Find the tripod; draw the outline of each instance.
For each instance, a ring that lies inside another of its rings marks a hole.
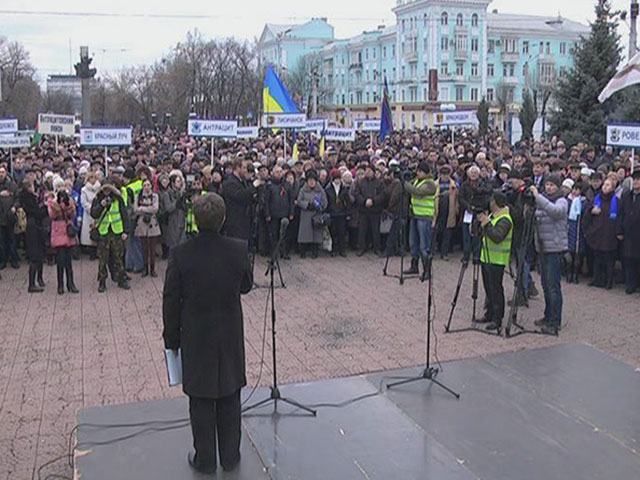
[[[459,400],[460,395],[456,392],[436,379],[440,370],[436,367],[432,367],[430,363],[430,351],[431,339],[432,321],[433,287],[432,258],[430,256],[427,263],[429,272],[428,279],[427,314],[427,320],[426,325],[427,329],[426,342],[426,362],[425,367],[421,375],[415,377],[405,378],[387,385],[389,389],[398,386],[422,380],[427,380],[443,389]]]
[[[447,323],[445,326],[445,333],[456,333],[473,331],[493,336],[500,336],[500,330],[494,332],[485,330],[477,327],[477,305],[479,286],[479,281],[481,265],[479,258],[475,258],[476,256],[473,250],[472,244],[472,262],[473,266],[472,285],[472,319],[471,317],[472,326],[463,328],[451,329],[451,325],[454,313],[456,308],[465,274],[469,264],[469,260],[463,260],[460,271]],[[479,241],[483,244],[482,235],[479,235]]]
[[[400,263],[400,271],[399,275],[387,275],[388,267],[391,256],[391,252],[387,245],[387,253],[385,263],[383,269],[383,276],[390,276],[399,280],[399,284],[403,286],[405,278],[418,278],[418,275],[406,274],[404,272],[404,263],[406,244],[407,212],[408,207],[406,203],[407,197],[403,181],[400,178],[401,191],[402,189],[401,198],[401,213],[393,222],[398,221],[399,225]],[[391,239],[387,236],[387,243]]]
[[[271,307],[271,320],[272,362],[273,368],[272,385],[270,388],[270,396],[258,402],[243,409],[243,413],[259,407],[274,401],[274,409],[277,409],[278,401],[283,402],[303,410],[316,417],[316,411],[297,402],[282,396],[278,387],[277,374],[277,359],[276,336],[276,318],[275,295],[275,273],[278,263],[277,261],[280,249],[280,245],[285,235],[281,235],[271,254],[267,271],[270,277],[269,292]]]
[[[535,221],[535,206],[531,205],[525,204],[524,219],[523,223],[524,227],[522,241],[517,250],[517,266],[511,305],[505,329],[505,336],[509,338],[529,333],[534,334],[554,336],[558,336],[558,333],[545,332],[541,330],[526,329],[522,325],[518,323],[518,293],[527,302],[527,296],[524,290],[524,265],[528,248],[533,238]],[[518,332],[512,333],[511,331],[512,326],[518,327]]]

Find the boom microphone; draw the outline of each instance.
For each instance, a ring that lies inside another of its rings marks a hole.
[[[290,223],[289,218],[285,217],[280,220],[279,238],[279,242],[283,240]]]

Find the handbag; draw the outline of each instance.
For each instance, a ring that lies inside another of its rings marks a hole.
[[[379,229],[381,234],[389,234],[391,230],[393,222],[393,216],[390,214],[385,212],[382,215],[380,223],[380,229]]]
[[[100,239],[101,236],[98,229],[98,225],[100,225],[106,215],[107,212],[110,207],[106,207],[102,213],[99,218],[90,228],[89,236],[92,241],[97,243]]]
[[[66,232],[68,237],[74,239],[76,238],[79,232],[77,227],[71,222],[66,223]]]
[[[322,213],[317,213],[313,215],[312,219],[312,223],[313,227],[318,228],[329,226],[330,222],[331,222],[331,218],[330,214]]]

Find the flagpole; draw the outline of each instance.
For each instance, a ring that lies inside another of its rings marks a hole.
[[[14,167],[13,156],[12,151],[13,153],[13,148],[11,147],[9,148],[10,156],[10,170],[11,176],[14,180]]]
[[[284,152],[283,154],[285,162],[287,161],[287,147],[286,132],[286,128],[283,128],[283,146]]]
[[[211,165],[212,169],[214,165],[214,151],[215,137],[211,137]]]
[[[635,148],[632,148],[631,157],[631,174],[633,174],[635,165]]]
[[[55,138],[55,146],[56,154],[60,153],[59,152],[59,137],[56,133]]]
[[[105,178],[109,177],[108,176],[108,162],[107,158],[108,154],[108,146],[105,145],[104,149],[105,165]]]

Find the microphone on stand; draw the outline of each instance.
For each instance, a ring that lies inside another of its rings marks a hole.
[[[285,217],[280,220],[280,224],[279,235],[278,244],[279,244],[283,241],[290,223],[290,222],[289,218]]]

